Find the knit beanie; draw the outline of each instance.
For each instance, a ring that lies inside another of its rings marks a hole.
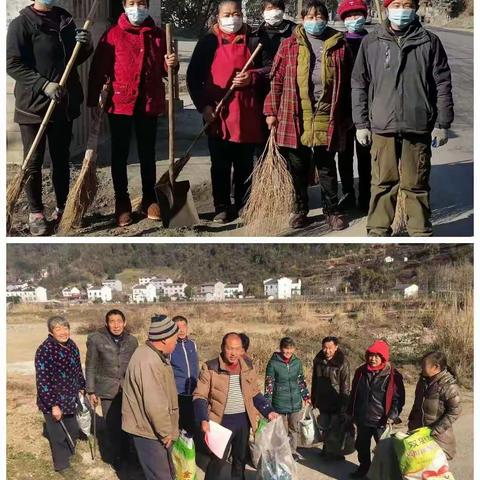
[[[364,0],[343,0],[338,7],[337,12],[341,19],[343,20],[347,17],[350,12],[362,12],[366,18],[368,12],[367,10],[367,6]],[[392,0],[384,0],[387,1],[394,1]]]
[[[156,341],[168,339],[177,333],[179,329],[177,324],[170,318],[165,315],[160,314],[156,314],[151,318],[151,322],[148,335],[148,339],[151,341]]]
[[[380,340],[376,340],[370,347],[369,346],[366,352],[368,356],[368,354],[377,354],[381,356],[383,358],[384,362],[388,362],[389,361],[390,353],[389,345],[385,342]]]
[[[394,0],[384,0],[384,7],[387,8],[393,1]],[[415,5],[414,9],[417,10],[419,6],[419,0],[415,0]]]

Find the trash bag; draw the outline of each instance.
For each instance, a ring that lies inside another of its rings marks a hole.
[[[259,436],[257,443],[261,454],[260,461],[258,465],[256,479],[259,480],[295,480],[296,476],[296,469],[290,446],[290,442],[281,417],[278,418],[268,423]]]
[[[91,423],[92,425],[91,407],[90,403],[87,398],[87,397],[79,393],[77,404],[76,417],[77,422],[80,430],[88,438],[91,434]]]
[[[196,460],[195,445],[192,437],[188,436],[187,432],[182,430],[178,439],[173,442],[172,451],[172,458],[175,469],[175,480],[197,480],[196,469]]]
[[[259,420],[256,431],[255,431],[253,439],[251,438],[249,442],[251,458],[252,462],[252,466],[256,469],[260,460],[261,452],[258,443],[260,436],[267,425],[269,420],[263,418]]]
[[[393,445],[399,464],[400,470],[404,480],[454,480],[454,475],[450,472],[448,462],[444,452],[431,435],[431,429],[427,427],[422,427],[406,434],[401,432],[398,433],[393,436]]]
[[[393,445],[393,439],[391,436],[391,428],[387,426],[385,431],[379,440],[375,448],[371,466],[368,473],[368,479],[371,480],[404,480],[403,479]]]
[[[302,419],[299,421],[300,431],[301,444],[304,446],[311,446],[312,444],[320,442],[324,440],[321,438],[319,429],[316,421],[313,414],[313,408],[310,404],[305,408]]]

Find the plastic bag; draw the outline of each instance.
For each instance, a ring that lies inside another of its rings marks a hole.
[[[387,426],[385,431],[379,440],[375,448],[371,466],[368,475],[368,480],[403,480],[403,479],[393,445],[393,439],[391,436],[391,428]]]
[[[400,469],[404,480],[423,480],[427,479],[444,480],[454,480],[454,476],[450,471],[445,453],[432,437],[430,428],[426,427],[422,427],[406,434],[399,432],[393,436],[393,443],[395,452],[398,459]]]
[[[178,439],[173,442],[172,451],[172,458],[174,466],[175,466],[176,480],[197,480],[196,469],[196,464],[195,457],[196,457],[194,441],[184,430],[182,430]]]
[[[294,480],[296,477],[296,469],[294,460],[291,451],[289,439],[282,418],[278,418],[267,424],[258,439],[257,444],[261,455],[260,462],[258,466],[256,480]]]
[[[261,456],[261,452],[258,443],[260,436],[265,428],[268,424],[268,420],[264,418],[259,420],[256,431],[255,430],[254,438],[249,440],[252,465],[255,468],[257,468]]]
[[[321,441],[319,429],[313,414],[313,408],[310,404],[305,408],[302,419],[299,421],[300,431],[301,444],[304,446],[309,446],[313,444]]]
[[[91,423],[92,425],[91,408],[90,403],[86,397],[80,393],[79,394],[77,405],[76,418],[80,430],[88,437],[91,435]]]

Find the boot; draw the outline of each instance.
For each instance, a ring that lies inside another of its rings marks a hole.
[[[116,200],[115,205],[115,216],[118,227],[125,227],[132,224],[133,220],[132,219],[132,208],[131,203],[128,197],[125,199]]]
[[[142,199],[142,205],[141,209],[143,214],[149,219],[158,221],[161,220],[161,214],[160,207],[158,203]]]

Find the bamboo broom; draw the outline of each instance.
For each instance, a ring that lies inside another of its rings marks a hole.
[[[26,182],[28,179],[28,170],[34,154],[47,128],[56,106],[57,102],[53,99],[50,103],[42,123],[22,165],[20,170],[8,186],[7,191],[7,210],[6,214],[7,220],[7,233],[10,233],[14,209]],[[81,43],[77,42],[59,83],[61,86],[65,86],[69,76],[75,65],[76,60],[82,47]],[[97,6],[99,0],[94,0],[83,27],[87,31],[93,23],[92,17],[94,16]]]

